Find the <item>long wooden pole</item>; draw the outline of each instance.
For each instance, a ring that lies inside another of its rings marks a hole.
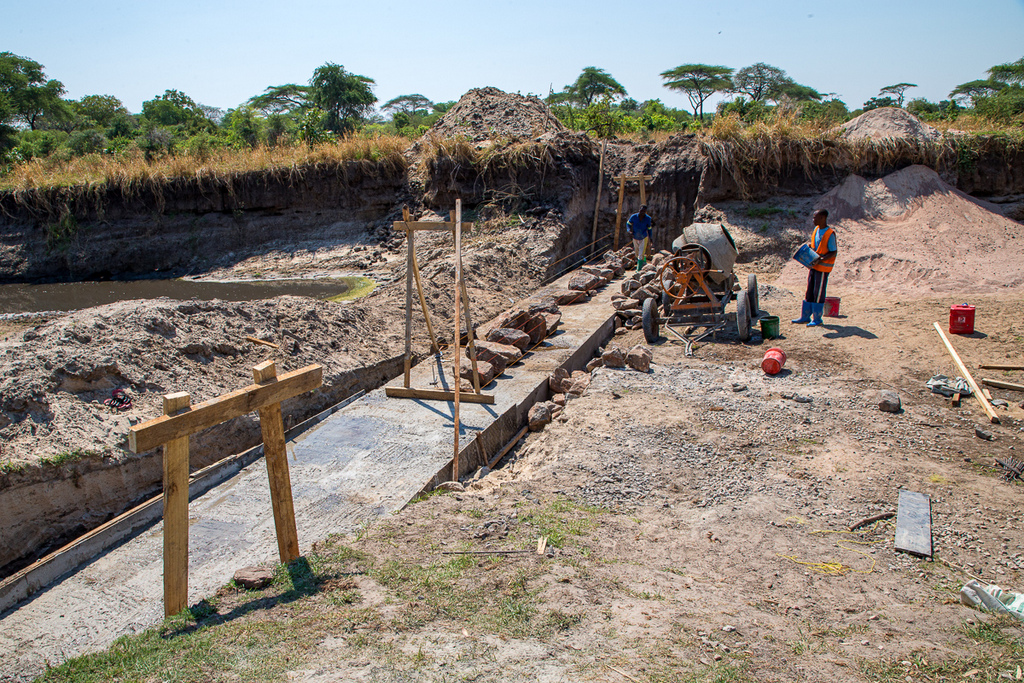
[[[938,322],[933,323],[933,324],[947,350],[953,359],[960,372],[966,379],[971,387],[974,394],[988,416],[991,423],[1000,424],[1000,419],[986,398],[982,390],[976,382],[943,332]]]
[[[411,385],[411,346],[412,324],[411,317],[414,250],[414,230],[407,230],[407,273],[406,282],[405,341],[404,378],[404,386],[408,389]]]
[[[188,536],[189,530],[188,513],[189,437],[184,436],[168,441],[164,446],[163,472],[164,532],[163,542],[164,558],[164,596],[165,616],[176,615],[187,607],[188,587]],[[173,415],[188,408],[190,404],[190,394],[182,392],[163,396],[164,415]]]
[[[467,288],[464,280],[460,280],[460,288],[463,301],[463,306],[465,317],[465,322],[467,329],[467,344],[469,356],[471,361],[473,382],[474,388],[476,394],[482,394],[481,389],[480,380],[477,363],[477,357],[470,311],[470,302]]]
[[[459,481],[459,473],[460,391],[461,378],[460,373],[461,354],[460,323],[460,287],[462,279],[461,258],[461,199],[456,199],[455,220],[455,269],[454,322],[454,339],[453,378],[454,400],[453,416],[454,426],[454,453],[453,460],[452,481]]]
[[[597,229],[603,181],[603,162],[605,154],[606,140],[602,140],[601,150],[599,164],[598,182],[596,198],[591,243],[592,250],[596,248],[594,244],[596,241]]]
[[[426,303],[416,256],[414,238],[414,230],[407,231],[410,246],[411,264],[421,307],[424,315],[429,336],[431,340],[432,348],[432,352],[437,353],[440,347],[434,332],[429,312]],[[403,219],[406,223],[410,222],[410,213],[407,206],[403,208]]]
[[[299,558],[299,551],[293,501],[281,407],[279,402],[259,408],[259,415],[270,488],[271,498],[281,563],[287,563]],[[258,385],[277,381],[276,364],[272,361],[267,361],[252,368],[254,380]]]
[[[647,202],[646,197],[646,192],[645,188],[646,180],[646,176],[640,176],[640,201],[641,205],[646,205]],[[654,233],[653,224],[646,245],[646,255],[649,259],[653,251]]]

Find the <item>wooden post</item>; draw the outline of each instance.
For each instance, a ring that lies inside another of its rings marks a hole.
[[[428,332],[432,346],[432,352],[436,353],[441,349],[434,332],[429,312],[426,303],[416,256],[413,238],[414,231],[408,230],[410,245],[411,263],[421,307],[423,311]],[[410,215],[408,207],[406,205],[403,209],[403,219],[406,223],[410,223]]]
[[[411,385],[411,323],[413,267],[414,253],[414,230],[406,230],[407,240],[407,270],[406,285],[405,348],[404,371],[404,386],[408,389]]]
[[[176,615],[187,607],[188,589],[188,545],[189,523],[188,519],[189,437],[184,436],[168,441],[164,446],[163,470],[164,536],[164,596],[165,616]],[[164,395],[163,400],[164,414],[169,416],[190,408],[190,395],[185,392]]]
[[[653,222],[652,225],[646,247],[646,256],[649,260],[653,250],[654,235]],[[640,201],[641,205],[646,205],[646,193],[645,188],[646,180],[646,176],[640,176]]]
[[[283,421],[280,403],[275,403],[259,408],[260,425],[263,438],[274,518],[281,563],[287,563],[299,557],[299,551],[292,493],[287,458]],[[277,378],[276,364],[271,360],[253,367],[254,382],[261,385],[276,382]]]
[[[618,251],[619,245],[621,222],[623,203],[625,184],[625,176],[619,176],[619,185],[618,202],[614,243],[613,250]]]
[[[593,223],[591,247],[593,251],[596,239],[599,211],[603,182],[603,161],[605,154],[606,140],[602,140],[602,144],[599,163],[599,167],[598,182]]]
[[[460,287],[462,275],[461,268],[461,199],[456,199],[454,234],[455,248],[455,264],[454,327],[454,376],[453,380],[454,400],[453,416],[454,431],[453,481],[459,481],[459,443],[460,421],[459,413],[460,405],[460,391],[461,377],[459,372],[461,359],[460,320]]]
[[[463,308],[465,316],[465,323],[467,328],[468,350],[472,368],[474,389],[476,394],[482,394],[477,364],[476,348],[473,336],[473,331],[471,319],[468,290],[463,279],[460,283],[460,289],[463,302]]]
[[[933,324],[947,350],[953,359],[957,367],[966,379],[971,387],[975,396],[988,416],[991,423],[1000,423],[1000,419],[984,395],[981,389],[974,379],[945,335],[937,321]]]

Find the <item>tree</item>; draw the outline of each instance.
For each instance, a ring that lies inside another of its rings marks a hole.
[[[862,109],[864,112],[880,108],[887,108],[896,107],[896,101],[891,97],[888,96],[884,97],[873,97],[863,104]]]
[[[0,120],[0,124],[22,122],[34,131],[40,118],[48,114],[62,114],[65,108],[62,98],[66,90],[61,82],[53,79],[47,80],[41,64],[32,60],[7,52],[0,52],[0,93],[6,103],[7,115],[5,119]]]
[[[702,64],[685,64],[659,74],[666,81],[663,85],[671,90],[681,91],[686,93],[694,110],[694,115],[700,117],[703,122],[703,104],[714,92],[731,90],[733,86],[731,79],[733,69],[723,66],[717,66]]]
[[[970,99],[973,107],[980,98],[992,96],[1006,87],[1006,83],[992,79],[987,80],[977,80],[964,83],[959,85],[950,92],[949,97],[954,100],[961,100]]]
[[[823,94],[810,87],[799,84],[787,77],[781,81],[774,85],[768,99],[778,102],[785,99],[797,102],[819,101],[824,97]]]
[[[881,88],[879,92],[879,97],[890,96],[895,96],[896,100],[896,106],[902,109],[905,96],[905,91],[910,88],[914,88],[919,87],[915,84],[903,82]]]
[[[760,62],[738,70],[732,80],[734,92],[747,95],[752,101],[759,102],[769,99],[783,81],[790,80],[783,69]]]
[[[619,83],[605,70],[592,66],[588,66],[583,69],[580,75],[573,84],[565,86],[564,92],[569,100],[585,108],[589,106],[599,97],[607,97],[610,101],[617,97],[625,97],[627,93],[624,87]]]
[[[433,109],[434,105],[429,99],[420,94],[412,94],[395,97],[382,105],[381,109],[387,111],[391,111],[393,115],[397,113],[402,113],[408,115],[414,112],[422,110],[429,111]]]
[[[373,79],[348,72],[340,65],[328,62],[315,70],[310,83],[310,100],[312,104],[324,111],[326,115],[323,121],[325,128],[336,133],[344,133],[352,130],[371,113],[373,105],[377,100],[370,87],[376,83]]]
[[[101,127],[108,127],[118,115],[127,115],[129,112],[118,98],[110,95],[88,95],[81,98],[75,105],[77,112]]]
[[[991,80],[996,81],[1024,85],[1024,57],[1015,62],[994,66],[987,71]]]
[[[276,86],[271,86],[265,89],[264,93],[250,98],[247,103],[251,107],[262,111],[266,114],[279,114],[302,111],[309,106],[310,86],[293,84],[287,84]]]

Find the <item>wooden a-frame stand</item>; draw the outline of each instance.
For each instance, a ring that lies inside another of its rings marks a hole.
[[[624,197],[626,182],[639,181],[640,199],[642,205],[646,204],[646,182],[654,177],[650,175],[628,176],[623,175],[612,178],[619,182],[618,196],[618,200],[613,250],[617,251],[619,248],[623,201]],[[647,246],[647,254],[651,254],[653,239],[649,239]]]

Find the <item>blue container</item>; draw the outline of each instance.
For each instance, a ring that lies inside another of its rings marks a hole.
[[[793,258],[809,269],[814,259],[819,255],[811,249],[808,244],[804,243],[797,251],[794,255]]]

